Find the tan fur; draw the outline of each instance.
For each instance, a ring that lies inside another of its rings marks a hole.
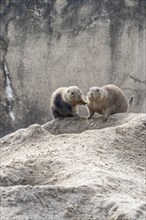
[[[91,87],[90,90],[87,95],[87,105],[89,113],[88,119],[89,118],[91,118],[94,114],[96,112],[102,115],[106,121],[107,119],[111,114],[123,112],[127,112],[132,105],[133,103],[133,96],[130,103],[127,100],[124,93],[123,92],[120,88],[116,86],[111,84],[112,85],[106,85],[100,88],[101,87]]]
[[[54,106],[54,102],[56,97],[57,97],[58,94],[61,95],[61,99],[66,103],[70,104],[72,109],[73,116],[78,116],[77,111],[77,106],[79,105],[83,105],[88,104],[85,101],[81,91],[78,87],[74,86],[69,86],[71,87],[61,87],[59,88],[52,94],[51,99],[51,107],[53,107],[57,110],[56,106]],[[64,117],[66,117],[66,116],[64,112]],[[65,108],[64,111],[65,112]]]

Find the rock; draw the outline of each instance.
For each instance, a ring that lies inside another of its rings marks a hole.
[[[79,120],[69,118],[59,121],[55,120],[43,125],[33,125],[26,129],[21,129],[0,139],[1,161],[0,183],[1,187],[1,213],[2,219],[23,220],[23,219],[40,220],[63,220],[68,219],[77,220],[81,219],[86,220],[144,220],[146,216],[145,189],[145,166],[146,126],[146,114],[123,114],[110,115],[108,122],[103,123],[102,118],[95,117],[88,121],[84,118]]]

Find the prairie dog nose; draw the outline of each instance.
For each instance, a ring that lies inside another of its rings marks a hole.
[[[90,98],[93,98],[93,94],[90,90],[88,93],[88,94]]]
[[[77,99],[80,100],[81,99],[81,95],[77,95]]]

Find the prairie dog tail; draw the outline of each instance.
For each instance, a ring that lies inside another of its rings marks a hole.
[[[129,104],[128,109],[128,113],[130,111],[134,104],[134,95],[132,95],[128,100],[128,106]]]

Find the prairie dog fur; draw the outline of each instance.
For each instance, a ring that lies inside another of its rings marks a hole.
[[[87,104],[85,101],[81,91],[78,87],[74,86],[69,86],[71,87],[61,87],[54,91],[54,92],[51,97],[51,108],[52,114],[55,119],[57,118],[72,117],[79,117],[78,113],[77,112],[77,106],[79,105],[83,105]]]
[[[105,121],[111,115],[117,113],[128,112],[133,105],[134,101],[134,96],[132,96],[127,100],[125,95],[122,90],[118,87],[114,85],[110,84],[111,85],[106,85],[102,87],[91,87],[87,95],[87,105],[89,113],[88,118],[89,119],[93,116],[95,112],[99,113],[99,114],[103,115]]]

